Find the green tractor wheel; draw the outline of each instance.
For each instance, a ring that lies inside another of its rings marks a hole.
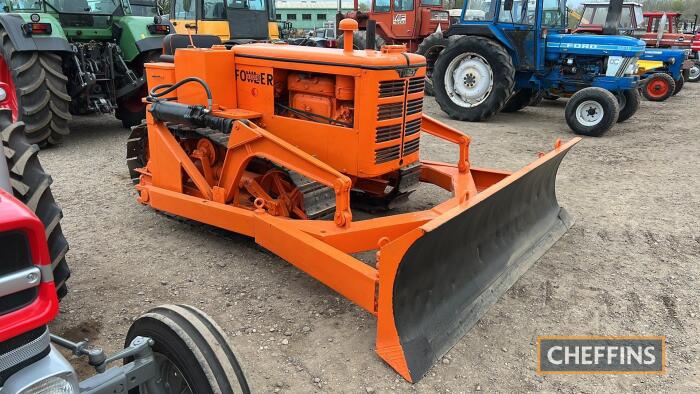
[[[3,87],[7,96],[4,101],[7,107],[13,111],[13,120],[22,120],[26,126],[26,133],[28,141],[42,146],[60,144],[65,136],[69,133],[68,123],[71,118],[69,110],[70,97],[67,92],[66,83],[68,79],[63,73],[60,55],[48,52],[26,51],[17,51],[5,30],[0,26],[0,80],[4,83]]]

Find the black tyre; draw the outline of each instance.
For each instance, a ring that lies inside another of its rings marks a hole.
[[[449,41],[444,36],[442,32],[435,32],[425,38],[418,47],[416,53],[422,55],[426,58],[426,60],[425,94],[432,97],[434,94],[433,90],[432,75],[433,69],[439,55],[445,47],[447,47]]]
[[[364,30],[358,30],[353,33],[353,49],[358,50],[362,50],[366,49],[366,44],[367,32]],[[384,45],[386,45],[386,41],[381,36],[377,34],[375,37],[375,50],[379,50]],[[338,38],[338,47],[342,49],[344,45],[343,33],[342,32]]]
[[[66,83],[68,79],[63,73],[61,57],[57,54],[49,52],[23,51],[17,51],[5,30],[0,27],[0,41],[2,46],[0,55],[9,70],[17,99],[17,119],[25,122],[28,141],[42,146],[60,144],[65,136],[69,134],[68,123],[71,118],[69,107],[71,99],[67,92]]]
[[[438,59],[433,70],[433,84],[435,97],[442,110],[453,119],[471,121],[483,121],[500,112],[513,92],[515,71],[511,58],[505,49],[498,43],[487,38],[476,36],[462,36],[457,39],[451,40],[449,46],[443,50]]]
[[[70,271],[65,258],[69,246],[62,232],[60,221],[63,216],[62,211],[55,201],[50,188],[52,181],[51,177],[45,173],[37,156],[39,149],[36,145],[28,143],[25,133],[25,126],[23,122],[12,122],[12,112],[3,108],[0,112],[0,125],[4,155],[10,174],[10,179],[14,196],[30,208],[44,224],[50,256],[51,257],[54,280],[59,300],[65,296],[68,290],[66,282],[70,275]]]
[[[693,65],[688,72],[688,82],[695,83],[699,82],[700,80],[700,62],[696,61],[695,61]]]
[[[151,338],[156,342],[152,347],[156,361],[156,368],[161,374],[160,384],[166,393],[191,393],[204,394],[223,393],[251,393],[242,369],[222,329],[208,316],[196,308],[184,305],[164,305],[152,309],[137,319],[130,327],[125,342],[126,347],[138,336]],[[149,393],[145,386],[129,391],[132,393]]]
[[[117,108],[115,112],[115,117],[121,121],[124,128],[131,128],[140,124],[145,118],[145,105],[142,105],[141,101],[141,97],[136,97],[117,102]]]
[[[643,80],[642,93],[647,100],[658,102],[664,101],[673,95],[675,88],[675,82],[671,76],[665,73],[656,73]]]
[[[123,127],[129,129],[140,124],[146,118],[146,106],[141,99],[148,95],[147,87],[144,85],[140,90],[117,100],[117,108],[115,112],[115,117],[121,121]],[[137,59],[131,62],[129,66],[139,78],[145,74],[145,63],[158,62],[163,51],[159,50],[155,50],[141,53]]]
[[[685,79],[686,78],[682,77],[675,81],[675,87],[673,92],[673,96],[677,95],[683,88],[684,87]]]
[[[127,142],[127,164],[132,181],[135,185],[139,183],[141,174],[138,169],[146,167],[148,156],[147,125],[143,123],[133,128]]]
[[[620,112],[618,118],[618,123],[624,122],[633,116],[638,110],[640,106],[641,100],[641,95],[637,89],[632,89],[621,92],[618,98],[618,102],[620,106]]]
[[[542,92],[542,98],[545,100],[554,101],[559,100],[561,97],[557,95],[553,94],[546,90]]]
[[[609,130],[618,120],[620,109],[617,98],[610,92],[604,89],[595,87],[589,87],[579,91],[570,98],[565,109],[565,115],[567,123],[572,130],[577,134],[596,137],[600,136]]]
[[[537,98],[539,95],[537,91],[527,88],[529,89],[521,89],[515,92],[509,99],[506,104],[501,111],[505,113],[511,113],[516,112],[524,108],[533,104],[537,105]]]

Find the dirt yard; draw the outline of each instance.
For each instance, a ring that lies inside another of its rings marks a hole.
[[[72,135],[63,146],[41,152],[41,161],[54,178],[53,192],[64,211],[63,227],[71,245],[68,260],[72,270],[69,293],[52,330],[73,339],[89,338],[112,351],[120,348],[132,318],[161,303],[188,303],[207,311],[226,330],[255,392],[476,392],[696,392],[700,386],[700,132],[698,117],[700,85],[687,84],[685,91],[664,103],[643,102],[639,114],[601,138],[587,138],[573,149],[560,168],[557,191],[560,202],[577,221],[574,226],[417,385],[406,383],[374,354],[375,318],[245,237],[170,219],[138,204],[125,164],[125,145],[128,132],[109,116],[78,118],[72,123]],[[666,335],[668,345],[667,374],[618,376],[562,375],[539,377],[535,373],[537,335]],[[475,166],[514,170],[535,159],[538,151],[549,150],[557,138],[572,139],[563,117],[565,101],[547,102],[515,114],[502,114],[487,123],[464,123],[447,120],[431,97],[427,99],[426,112],[472,135],[471,158]],[[426,136],[421,146],[424,158],[454,161],[455,150]],[[423,188],[412,197],[412,205],[420,208],[436,202],[438,197]]]

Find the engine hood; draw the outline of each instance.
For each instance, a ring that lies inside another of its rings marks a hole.
[[[672,59],[675,59],[676,62],[682,62],[686,60],[687,54],[686,50],[674,49],[647,48],[643,55],[639,58],[643,60],[659,61],[668,62]]]
[[[547,36],[546,45],[547,54],[567,54],[608,56],[637,57],[641,56],[645,49],[645,42],[632,37],[624,36],[612,36],[580,34],[551,34]]]

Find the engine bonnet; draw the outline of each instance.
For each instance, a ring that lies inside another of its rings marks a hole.
[[[568,54],[577,55],[636,57],[641,56],[645,49],[645,42],[632,37],[622,36],[588,35],[586,34],[551,34],[547,36],[546,46],[547,58],[553,58]]]

